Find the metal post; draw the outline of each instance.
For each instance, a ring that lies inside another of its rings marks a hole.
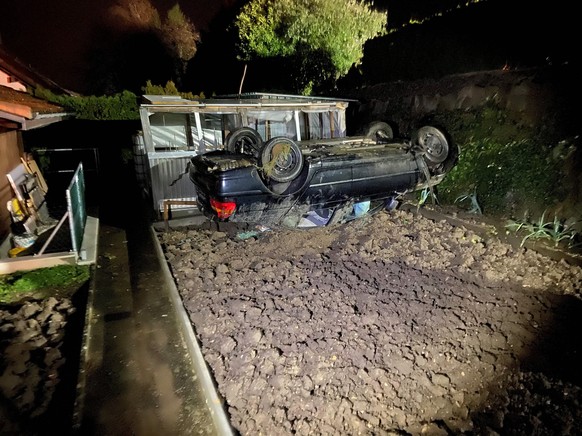
[[[47,247],[50,243],[64,222],[68,217],[69,216],[69,212],[67,211],[63,216],[57,225],[54,229],[49,237],[37,255],[42,255]]]

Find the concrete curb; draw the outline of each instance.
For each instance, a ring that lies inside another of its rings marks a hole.
[[[234,434],[224,407],[224,400],[219,396],[216,386],[204,359],[197,339],[195,335],[194,330],[175,284],[174,279],[170,271],[161,246],[156,235],[156,231],[153,226],[150,229],[150,234],[153,239],[156,250],[156,254],[159,260],[170,297],[182,332],[187,346],[192,358],[195,371],[200,380],[200,384],[202,388],[208,406],[211,412],[216,429],[221,435],[228,436],[233,436]]]

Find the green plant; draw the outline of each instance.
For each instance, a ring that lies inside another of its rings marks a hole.
[[[303,91],[307,93],[326,80],[334,81],[347,74],[352,67],[360,64],[364,54],[364,46],[367,41],[386,33],[387,13],[377,10],[369,3],[357,0],[338,2],[334,0],[306,0],[298,2],[290,0],[253,0],[244,4],[233,25],[238,37],[239,59],[246,62],[258,59],[277,58],[288,58],[300,54],[294,62],[287,65],[287,71],[278,71],[279,75],[285,73],[301,82]]]
[[[470,200],[471,204],[471,208],[469,209],[469,213],[472,213],[481,215],[482,214],[482,210],[477,199],[476,187],[473,192],[474,193],[468,194],[464,194],[456,198],[454,202],[462,202],[468,200]]]
[[[439,202],[433,187],[432,186],[430,187],[425,187],[421,192],[420,190],[419,199],[417,205],[417,211],[425,204],[429,197],[432,199],[432,203],[434,204],[438,204]]]
[[[528,239],[547,239],[553,241],[555,246],[558,246],[560,242],[567,240],[570,247],[576,245],[576,239],[579,234],[574,228],[572,224],[567,224],[565,220],[559,219],[555,214],[553,221],[545,222],[545,211],[536,222],[530,222],[525,216],[523,220],[510,220],[506,226],[507,229],[516,233],[524,230],[526,233],[521,242],[520,246],[523,246]]]
[[[568,150],[575,150],[575,144],[570,144],[572,140],[564,140],[562,135],[551,122],[539,124],[524,123],[517,112],[508,110],[493,99],[483,105],[468,110],[443,111],[435,114],[431,123],[445,126],[448,132],[460,148],[460,156],[457,164],[447,175],[439,186],[439,198],[442,202],[452,204],[456,198],[472,191],[476,188],[479,194],[479,204],[482,210],[489,215],[520,216],[526,210],[542,212],[544,208],[554,206],[564,201],[567,195],[568,173]]]
[[[167,81],[165,86],[158,85],[152,84],[151,80],[147,80],[145,86],[141,88],[144,94],[157,95],[174,95],[179,96],[185,99],[195,100],[200,99],[204,99],[205,97],[204,93],[200,93],[199,95],[196,95],[191,92],[180,92],[173,81]]]
[[[139,120],[138,96],[130,91],[124,91],[117,94],[106,96],[98,96],[58,95],[49,90],[40,87],[35,90],[35,96],[46,100],[62,107],[66,110],[74,113],[77,119],[96,120]],[[145,94],[178,95],[186,99],[196,99],[205,98],[202,93],[198,96],[191,93],[179,92],[173,81],[168,81],[165,86],[154,85],[148,80],[142,90]]]
[[[110,96],[84,96],[58,95],[49,90],[40,87],[35,90],[35,96],[56,104],[62,107],[69,112],[74,112],[76,118],[90,120],[139,120],[139,115],[137,97],[133,92],[126,91]]]

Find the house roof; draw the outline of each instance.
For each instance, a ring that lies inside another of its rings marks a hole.
[[[74,95],[74,93],[63,88],[53,81],[34,70],[31,66],[27,65],[21,61],[14,55],[8,52],[6,48],[0,44],[0,69],[11,75],[16,77],[28,87],[35,88],[42,87],[59,94],[65,94]]]
[[[62,107],[34,97],[27,93],[14,90],[4,86],[0,86],[0,127],[11,129],[29,130],[47,125],[67,118],[72,115],[65,112]]]
[[[15,129],[28,130],[40,127],[68,118],[71,114],[65,113],[62,107],[34,97],[27,93],[18,91],[8,87],[0,85],[0,129]],[[0,69],[10,75],[16,78],[30,89],[42,87],[57,93],[73,95],[73,93],[64,89],[54,82],[35,71],[9,52],[0,44]]]

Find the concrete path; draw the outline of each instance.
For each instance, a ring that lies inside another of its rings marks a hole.
[[[180,300],[152,228],[145,218],[137,218],[125,226],[128,231],[114,225],[101,224],[98,239],[98,256],[92,288],[90,292],[86,319],[85,336],[73,432],[84,435],[231,435],[232,431],[196,342],[195,337]],[[134,210],[131,216],[140,215]]]

